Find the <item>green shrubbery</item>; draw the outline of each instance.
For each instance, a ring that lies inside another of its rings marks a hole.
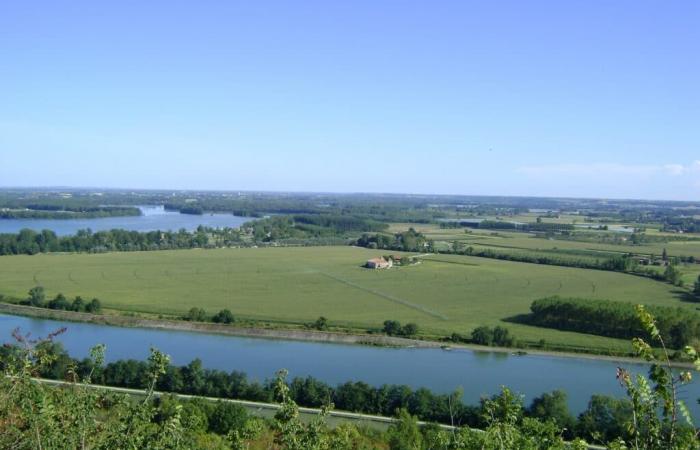
[[[39,285],[29,290],[27,299],[19,303],[21,304],[36,307],[58,310],[93,313],[100,313],[102,308],[100,300],[95,298],[86,303],[80,296],[76,296],[72,302],[67,299],[62,293],[58,293],[55,297],[47,302],[46,299],[44,288]]]
[[[645,331],[638,319],[634,304],[595,299],[575,298],[565,298],[554,296],[534,301],[531,306],[532,314],[518,319],[532,325],[618,338],[631,338],[645,335]],[[700,315],[684,309],[654,306],[648,309],[655,315],[658,327],[668,346],[678,350],[700,338]]]

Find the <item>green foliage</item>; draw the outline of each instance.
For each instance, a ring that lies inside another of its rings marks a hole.
[[[151,399],[151,390],[147,391],[143,401],[135,401],[130,398],[90,388],[83,384],[91,382],[91,373],[80,379],[73,370],[69,370],[71,382],[64,388],[58,389],[31,379],[36,374],[55,362],[55,356],[50,350],[54,333],[45,340],[31,341],[15,332],[15,337],[20,345],[18,351],[4,357],[2,361],[4,369],[0,382],[0,448],[31,449],[57,449],[72,448],[95,449],[129,448],[178,449],[191,448],[184,438],[185,433],[177,412],[168,420],[158,424],[152,422],[155,412]],[[153,350],[149,359],[149,370],[153,386],[167,358],[159,352]],[[104,346],[92,348],[90,361],[93,368],[99,368],[104,360]]]
[[[515,338],[512,336],[507,328],[499,326],[493,328],[486,326],[480,326],[473,330],[471,336],[471,342],[480,345],[493,346],[512,347],[515,343]]]
[[[93,298],[89,303],[85,305],[85,312],[97,314],[98,313],[100,313],[102,308],[101,303],[98,298]]]
[[[400,322],[393,320],[386,320],[383,324],[382,332],[390,336],[413,337],[418,333],[419,329],[418,325],[414,323],[409,323],[403,326],[402,326]]]
[[[189,321],[203,322],[207,320],[206,312],[202,308],[192,307],[184,317],[183,315],[183,319]]]
[[[422,251],[431,248],[432,244],[422,233],[418,232],[413,228],[409,228],[409,230],[391,235],[378,233],[373,235],[369,234],[362,235],[354,244],[358,246],[374,249],[387,249],[401,251]]]
[[[397,414],[398,421],[390,426],[387,433],[388,437],[388,442],[390,450],[421,450],[423,447],[423,438],[417,422],[417,418],[404,409],[400,409]]]
[[[328,319],[325,317],[321,316],[310,326],[313,328],[320,331],[326,331],[328,328]]]
[[[325,419],[328,411],[333,405],[328,405],[323,408],[320,416],[306,424],[300,420],[298,407],[289,394],[289,388],[286,382],[287,371],[282,370],[277,373],[275,384],[275,397],[280,403],[280,408],[274,416],[275,443],[288,450],[320,450],[326,448],[328,437],[325,428]]]
[[[246,424],[249,418],[246,410],[242,406],[228,402],[218,401],[208,419],[209,427],[210,431],[223,435],[231,433],[237,433],[240,435],[244,434]]]
[[[550,420],[554,422],[558,427],[562,428],[565,436],[571,438],[574,436],[575,419],[571,414],[568,407],[566,391],[556,390],[550,393],[545,393],[538,397],[534,398],[531,404],[526,410],[526,414],[531,417],[545,421]]]
[[[36,307],[43,307],[45,300],[45,292],[43,286],[35,286],[29,290],[28,295],[28,301],[29,305]]]
[[[216,323],[229,324],[234,322],[234,317],[231,311],[227,309],[223,309],[217,313],[212,317],[212,322]]]
[[[618,369],[618,378],[625,389],[630,400],[633,413],[629,418],[630,422],[628,442],[637,449],[651,450],[656,449],[686,449],[699,447],[698,435],[684,402],[678,398],[679,389],[693,379],[690,371],[674,372],[662,333],[657,325],[655,317],[642,305],[637,305],[636,311],[642,326],[651,340],[663,349],[663,357],[659,360],[651,350],[651,346],[641,338],[634,338],[633,344],[639,356],[652,364],[647,377],[641,376],[633,377],[624,369]],[[700,368],[700,358],[694,348],[689,346],[684,349],[685,354],[693,363],[696,368]],[[681,417],[685,423],[681,425]]]
[[[58,293],[55,298],[48,302],[47,306],[49,309],[62,310],[70,310],[72,305],[66,298],[62,293]]]
[[[190,232],[183,229],[176,232],[168,231],[159,231],[141,232],[116,229],[105,231],[93,232],[89,230],[79,230],[76,234],[68,236],[57,236],[52,230],[44,230],[39,233],[25,228],[16,234],[0,234],[0,255],[11,255],[59,252],[75,252],[98,253],[116,251],[143,251],[218,247],[222,246],[243,245],[243,237],[240,230],[232,228],[209,228],[200,226],[194,231]]]
[[[683,282],[682,279],[682,275],[680,271],[675,264],[669,264],[666,268],[664,274],[664,279],[668,282],[674,285],[682,286]]]
[[[357,236],[360,232],[379,231],[385,230],[389,225],[367,218],[353,215],[323,214],[314,215],[308,214],[297,214],[295,215],[278,215],[258,220],[244,224],[243,230],[252,236],[254,241],[261,242],[275,242],[293,239],[300,239]]]
[[[639,320],[638,314],[633,304],[603,300],[575,298],[564,298],[553,296],[534,301],[531,306],[532,314],[523,319],[527,324],[564,330],[583,332],[621,338],[648,337],[648,331]],[[670,347],[678,349],[682,348],[700,337],[700,315],[681,308],[655,307],[648,309],[655,315],[659,333],[663,336]],[[654,345],[661,344],[654,339]]]
[[[80,312],[97,313],[101,312],[101,302],[96,298],[87,303],[78,295],[71,303],[62,293],[58,293],[51,301],[45,303],[45,293],[43,287],[38,286],[33,288],[29,292],[29,298],[21,303],[36,307],[40,307],[57,310]]]

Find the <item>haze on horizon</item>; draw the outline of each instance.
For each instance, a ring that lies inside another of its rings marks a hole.
[[[700,61],[698,57],[700,6],[698,2],[606,1],[387,2],[200,2],[188,4],[161,1],[106,4],[81,0],[72,2],[4,2],[0,12],[0,186],[86,186],[166,189],[354,192],[626,198],[700,200]]]

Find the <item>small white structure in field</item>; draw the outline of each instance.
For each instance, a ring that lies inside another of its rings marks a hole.
[[[377,258],[374,258],[367,260],[365,267],[372,269],[383,269],[392,267],[392,263],[391,259],[387,260],[381,257]]]

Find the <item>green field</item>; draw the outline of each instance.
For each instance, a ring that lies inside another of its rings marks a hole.
[[[366,270],[360,266],[369,257],[378,256],[382,252],[350,247],[306,247],[302,248],[261,248],[90,254],[51,254],[0,257],[0,293],[23,297],[32,286],[43,285],[51,297],[60,291],[68,296],[99,297],[108,308],[157,313],[183,313],[195,305],[213,313],[225,307],[241,317],[299,322],[313,320],[322,315],[336,323],[377,328],[387,319],[418,323],[424,331],[443,334],[455,332],[468,333],[477,325],[498,325],[504,318],[527,312],[532,300],[549,295],[578,296],[692,308],[693,304],[682,302],[672,286],[647,279],[618,273],[519,263],[463,256],[431,255],[415,266],[379,271]],[[552,343],[604,347],[625,345],[620,341],[508,323],[518,338],[534,341],[543,338]]]

